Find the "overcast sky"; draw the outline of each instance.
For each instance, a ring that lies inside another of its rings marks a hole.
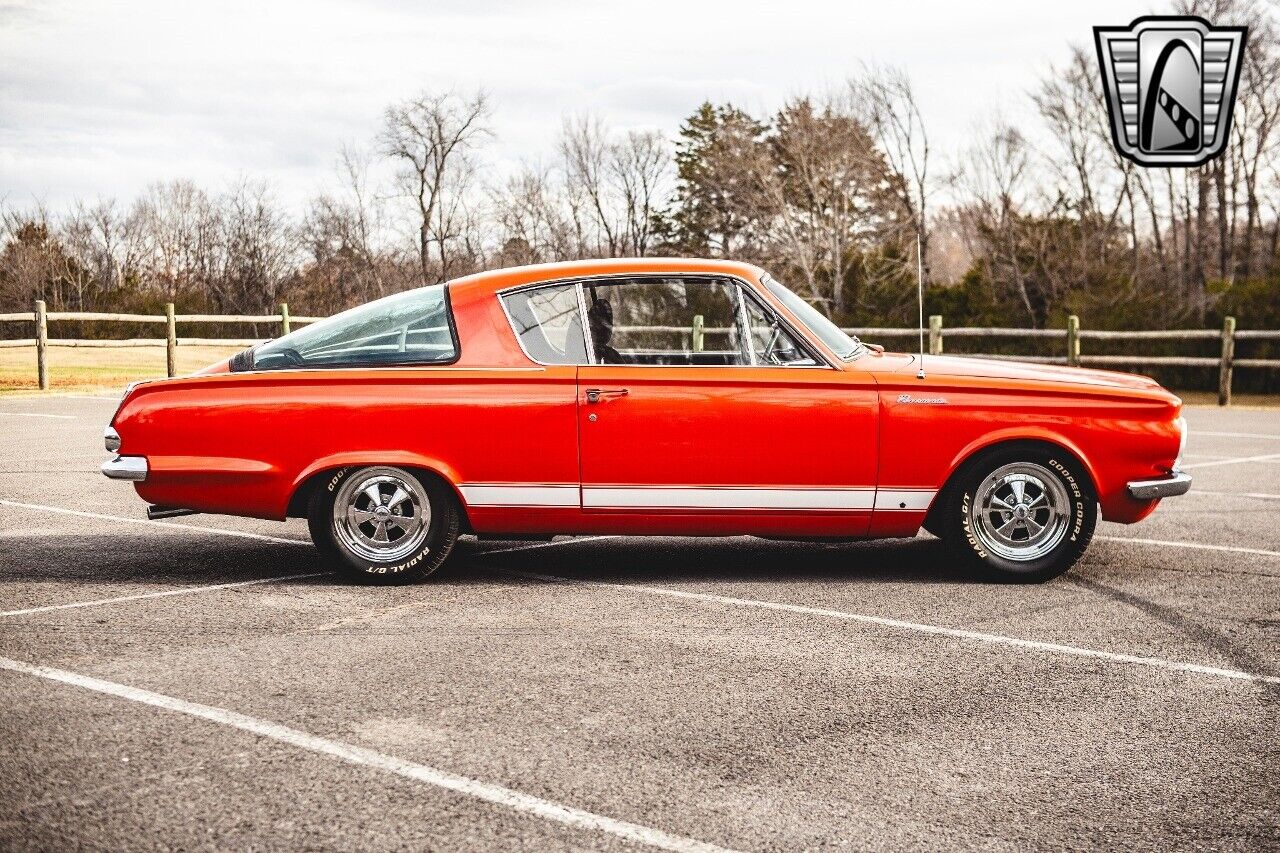
[[[186,176],[215,191],[242,176],[267,179],[285,204],[297,205],[331,178],[336,151],[342,142],[369,143],[385,106],[425,88],[485,88],[493,98],[495,140],[484,157],[498,171],[522,160],[549,163],[563,115],[592,110],[616,128],[656,128],[669,133],[704,99],[733,102],[757,113],[771,111],[790,95],[837,86],[865,61],[901,65],[911,74],[937,149],[946,154],[962,145],[979,117],[999,110],[1011,120],[1027,119],[1026,94],[1050,65],[1065,60],[1070,41],[1089,45],[1094,24],[1126,24],[1152,4],[1123,2],[796,2],[760,4],[695,0],[623,4],[553,0],[508,3],[489,0],[375,0],[272,0],[187,2],[183,0],[0,0],[0,198],[18,206],[41,200],[57,209],[76,197],[130,200],[152,181]]]

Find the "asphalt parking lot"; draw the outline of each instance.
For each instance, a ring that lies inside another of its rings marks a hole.
[[[933,538],[833,545],[789,544],[750,539],[565,539],[542,545],[464,540],[453,560],[429,583],[391,589],[344,586],[322,572],[303,525],[200,516],[149,524],[131,487],[100,477],[101,435],[113,398],[0,398],[0,849],[812,849],[1033,848],[1280,849],[1280,410],[1188,408],[1194,489],[1137,526],[1101,525],[1099,539],[1071,574],[1041,587],[993,586],[955,573]]]

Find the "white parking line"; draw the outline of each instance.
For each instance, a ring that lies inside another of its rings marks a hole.
[[[88,518],[193,531],[283,544],[304,545],[311,544],[306,540],[278,537],[239,531],[185,524],[168,521],[126,517],[68,509],[65,508],[0,499],[0,505]]]
[[[1247,457],[1231,458],[1215,461],[1195,463],[1181,466],[1184,470],[1234,464],[1253,462],[1267,462],[1273,460],[1280,460],[1280,454],[1267,454]]]
[[[75,416],[69,415],[21,412],[10,412],[0,411],[0,416],[27,417],[61,419],[76,419]]]
[[[496,569],[502,573],[546,582],[563,583],[610,589],[653,596],[661,596],[721,605],[790,612],[911,631],[921,633],[1052,652],[1124,663],[1137,664],[1169,670],[1280,685],[1280,677],[1150,657],[1126,654],[945,627],[837,610],[762,600],[741,598],[655,586],[586,580],[507,569]]]
[[[53,605],[41,606],[0,612],[0,617],[18,616],[60,610],[105,605],[140,600],[198,593],[285,581],[290,580],[317,577],[332,574],[332,572],[316,572],[314,573],[298,574],[211,585],[207,585],[155,592]]]
[[[1280,440],[1280,435],[1239,432],[1204,431],[1192,429],[1190,435],[1194,436],[1234,437],[1239,438],[1252,438]]]
[[[1243,493],[1205,490],[1197,488],[1193,488],[1187,495],[1203,495],[1221,497],[1238,497],[1267,500],[1280,500],[1280,494],[1256,493]]]
[[[1272,557],[1280,557],[1280,551],[1234,546],[1229,546],[1166,540],[1112,536],[1094,536],[1095,540],[1159,546],[1244,554]]]
[[[0,668],[73,686],[197,718],[361,766],[370,767],[448,790],[518,812],[576,828],[606,833],[626,840],[677,853],[724,853],[725,848],[642,825],[607,817],[508,788],[402,759],[363,747],[318,736],[304,731],[217,707],[191,702],[146,690],[50,667],[31,664],[0,657]]]

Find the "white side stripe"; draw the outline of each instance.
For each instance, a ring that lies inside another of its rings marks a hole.
[[[633,842],[679,853],[720,853],[725,849],[694,839],[670,834],[658,829],[608,817],[501,786],[402,759],[367,748],[314,735],[304,731],[217,707],[195,703],[142,689],[50,667],[35,665],[0,657],[0,669],[42,678],[201,719],[357,765],[370,767],[441,788],[545,820],[577,828],[605,833]]]
[[[579,507],[579,489],[577,485],[476,485],[472,484],[458,487],[469,505],[478,506]]]
[[[874,489],[784,489],[677,487],[619,487],[583,486],[583,507],[592,508],[664,508],[720,509],[847,510],[870,510],[874,502]]]
[[[936,492],[935,490],[916,489],[896,490],[886,490],[882,489],[876,491],[875,502],[875,511],[894,510],[923,511],[928,509]]]
[[[594,509],[647,509],[867,511],[872,509],[890,511],[925,511],[937,492],[930,489],[903,489],[877,490],[869,487],[849,488],[782,488],[659,486],[618,486],[588,485],[581,488],[582,507]],[[486,507],[579,507],[579,486],[566,484],[467,484],[458,487],[468,505]]]

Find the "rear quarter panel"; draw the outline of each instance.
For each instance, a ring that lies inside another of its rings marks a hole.
[[[129,396],[112,422],[121,437],[121,453],[146,455],[151,469],[147,480],[134,485],[143,500],[211,512],[283,519],[294,489],[314,472],[355,464],[401,464],[431,469],[453,483],[523,480],[546,483],[577,483],[574,368],[477,368],[437,367],[364,370],[306,370],[200,376],[140,386]]]

